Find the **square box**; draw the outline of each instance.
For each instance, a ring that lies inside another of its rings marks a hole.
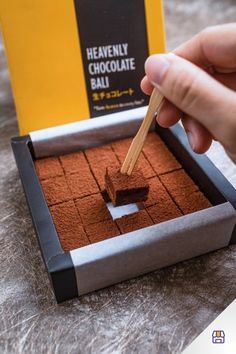
[[[182,205],[182,196],[177,193],[174,184],[172,191],[173,195],[178,198],[179,208],[185,208],[190,214],[179,216],[167,221],[157,220],[159,223],[120,235],[118,230],[110,220],[105,231],[99,223],[88,225],[90,237],[99,241],[99,235],[95,231],[99,228],[107,239],[92,244],[86,245],[86,240],[81,229],[80,238],[84,242],[85,246],[66,252],[62,248],[52,216],[60,218],[61,213],[68,207],[68,201],[64,201],[65,209],[55,210],[51,214],[48,206],[35,168],[34,161],[39,158],[43,158],[81,151],[86,149],[113,143],[120,139],[134,136],[145,114],[146,107],[125,112],[116,113],[92,120],[83,121],[33,132],[27,136],[12,138],[12,145],[20,175],[42,253],[53,287],[57,301],[60,302],[163,267],[236,243],[236,192],[234,188],[207,157],[196,155],[190,148],[183,130],[178,124],[169,129],[164,129],[156,125],[152,127],[153,134],[158,134],[175,157],[176,161],[182,166],[199,188],[193,188],[192,193],[197,203],[203,192],[213,206],[199,211],[191,210],[190,206]],[[178,172],[178,178],[182,185],[191,185],[191,181],[185,176]],[[156,212],[151,199],[146,202],[146,207],[151,209],[154,221]],[[162,182],[166,186],[169,182],[164,173]],[[116,232],[117,236],[110,238],[110,232]],[[153,185],[158,184],[157,180],[152,180]],[[160,189],[163,198],[165,191]],[[161,161],[162,169],[166,163]],[[70,211],[76,213],[74,206]],[[150,221],[147,216],[147,226]]]

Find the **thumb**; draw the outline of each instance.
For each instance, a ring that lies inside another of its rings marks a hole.
[[[145,63],[145,69],[147,77],[153,86],[157,87],[163,95],[183,112],[194,118],[204,126],[214,137],[220,141],[227,139],[227,131],[231,122],[232,124],[232,118],[236,113],[236,93],[221,84],[203,70],[192,63],[176,55],[171,54],[159,54],[150,56]]]

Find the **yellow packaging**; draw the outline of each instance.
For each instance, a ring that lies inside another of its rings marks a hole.
[[[110,113],[147,104],[147,99],[139,89],[139,82],[143,75],[143,65],[146,57],[151,54],[165,51],[165,45],[162,0],[47,0],[0,0],[0,19],[7,56],[20,130],[20,134],[26,134],[31,131]]]

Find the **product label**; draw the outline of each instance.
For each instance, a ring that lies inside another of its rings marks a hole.
[[[131,108],[136,108],[148,104],[148,97],[141,92],[140,85],[140,81],[144,74],[144,63],[148,55],[147,35],[146,26],[144,0],[75,0],[75,4],[85,77],[86,81],[89,105],[91,117],[95,117],[104,114]]]

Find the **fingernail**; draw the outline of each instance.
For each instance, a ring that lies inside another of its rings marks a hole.
[[[150,82],[154,85],[160,85],[170,65],[170,63],[167,57],[170,54],[164,55],[166,54],[160,54],[156,55],[153,55],[149,57],[146,61],[145,66],[145,70],[148,78]]]
[[[165,120],[161,115],[160,117],[159,111],[160,113],[160,109],[157,113],[156,120],[158,124],[162,126],[165,122]]]
[[[196,144],[194,134],[190,131],[185,132],[187,133],[188,140],[191,147],[194,152],[195,148]]]

